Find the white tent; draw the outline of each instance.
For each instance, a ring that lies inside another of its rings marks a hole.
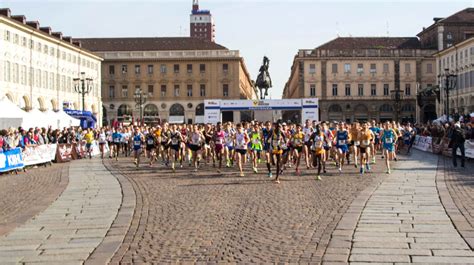
[[[26,112],[25,112],[15,104],[6,98],[2,98],[1,100],[0,98],[0,129],[6,129],[10,127],[14,127],[17,128],[22,125],[24,119],[26,114]]]
[[[62,110],[61,110],[56,113],[58,115],[59,119],[59,123],[58,125],[61,130],[64,127],[76,126],[80,126],[80,120],[73,117],[69,115]]]
[[[44,112],[42,112],[38,109],[33,109],[26,113],[27,114],[23,122],[22,127],[26,129],[38,127],[39,128],[46,128],[52,123]]]

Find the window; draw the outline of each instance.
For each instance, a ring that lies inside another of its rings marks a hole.
[[[349,84],[345,84],[345,94],[346,96],[350,96],[351,94],[351,85]]]
[[[38,42],[37,45],[37,51],[41,51],[41,49],[42,47],[40,42]]]
[[[385,63],[383,65],[383,73],[389,73],[389,64]]]
[[[452,38],[452,33],[450,32],[448,32],[447,37],[446,35],[447,40],[452,40],[453,36]]]
[[[166,85],[161,85],[161,97],[166,97],[166,92],[167,88]]]
[[[311,74],[315,74],[316,72],[316,65],[314,64],[310,64],[309,67],[309,73]]]
[[[384,96],[388,96],[389,94],[389,84],[384,84],[383,87],[383,94]]]
[[[408,63],[406,63],[405,66],[405,73],[411,73],[411,65]]]
[[[114,97],[115,99],[115,86],[109,86],[109,98],[113,99]]]
[[[337,96],[338,94],[338,88],[337,84],[333,84],[332,87],[332,94],[333,96]]]
[[[229,88],[228,84],[223,84],[223,95],[224,97],[228,97],[229,95]]]
[[[370,73],[376,73],[376,64],[370,64]]]
[[[49,50],[48,46],[46,45],[44,45],[43,48],[43,53],[47,54]]]
[[[206,65],[204,64],[200,64],[200,73],[205,73],[206,69]]]
[[[15,83],[19,83],[19,65],[16,63],[14,63],[13,66],[13,73],[12,77],[13,75],[12,81]],[[42,83],[40,83],[40,85],[45,85]]]
[[[206,95],[206,86],[205,84],[201,84],[200,87],[200,95],[201,97],[205,97]]]
[[[351,65],[347,63],[344,65],[344,73],[351,73]]]
[[[187,85],[187,95],[188,97],[192,97],[193,93],[193,86],[191,85]]]
[[[148,85],[148,96],[152,97],[154,93],[154,86],[152,85]]]
[[[14,36],[13,42],[16,44],[18,44],[19,37],[18,34],[17,34],[12,35]]]
[[[21,45],[24,47],[28,46],[27,45],[27,41],[26,37],[22,37],[22,41]]]
[[[362,84],[358,84],[358,94],[359,96],[363,96],[364,94],[364,85]]]
[[[167,72],[167,68],[165,64],[162,64],[160,67],[160,72],[163,74]]]
[[[153,74],[154,70],[154,66],[152,65],[148,65],[147,69],[148,71],[147,70],[148,74]]]
[[[228,64],[223,64],[223,72],[226,73],[228,72]]]
[[[179,85],[175,85],[174,88],[174,96],[177,97],[179,96],[180,92],[180,86]]]
[[[128,96],[128,86],[124,85],[123,87],[122,85],[122,97],[127,98]]]
[[[433,67],[431,63],[429,63],[427,64],[427,68],[426,72],[431,74],[432,72],[433,74]]]
[[[4,39],[7,41],[10,41],[10,31],[6,30],[5,33]]]
[[[316,86],[315,84],[311,84],[310,87],[310,96],[316,96]]]
[[[126,74],[128,72],[127,65],[122,65],[122,74]]]
[[[187,64],[187,73],[192,73],[193,68],[192,65],[193,64]],[[178,71],[179,73],[179,70]]]
[[[175,64],[174,67],[174,73],[179,73],[180,69],[180,68],[179,64]]]
[[[405,87],[405,94],[406,96],[410,96],[411,94],[411,84],[406,84]]]
[[[359,74],[363,73],[364,69],[363,71],[363,64],[358,64],[357,67],[357,73]]]
[[[334,74],[338,73],[338,65],[336,64],[332,64],[332,73]]]
[[[376,84],[371,84],[371,96],[376,96]]]
[[[114,65],[110,65],[109,68],[109,73],[110,75],[114,75],[115,73],[115,69]]]
[[[141,70],[141,66],[139,65],[135,65],[135,74],[140,74]]]

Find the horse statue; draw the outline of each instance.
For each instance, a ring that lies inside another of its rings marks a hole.
[[[265,99],[266,96],[268,96],[268,89],[272,87],[272,83],[270,75],[268,70],[269,68],[269,64],[270,60],[265,56],[263,58],[263,63],[259,70],[259,75],[258,73],[257,79],[255,83],[255,87],[257,87],[260,91],[260,99]]]

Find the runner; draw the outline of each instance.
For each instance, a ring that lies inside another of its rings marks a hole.
[[[193,131],[190,135],[189,149],[191,150],[192,154],[192,162],[195,168],[194,171],[197,172],[199,167],[199,163],[201,158],[200,156],[201,154],[202,144],[204,143],[205,139],[198,126],[199,125],[194,125],[193,127]]]
[[[372,132],[368,129],[368,125],[365,121],[362,125],[362,129],[359,133],[358,135],[358,139],[360,142],[360,159],[361,163],[360,168],[360,174],[364,174],[366,170],[370,172],[370,167],[368,159],[368,155],[370,151],[370,143],[372,139]],[[364,167],[365,164],[365,169]]]
[[[338,168],[339,172],[342,172],[342,168],[344,164],[344,160],[349,150],[347,144],[349,140],[350,142],[350,137],[348,131],[344,129],[344,125],[343,123],[339,123],[338,125],[338,129],[336,133],[336,149],[337,147],[336,161]]]
[[[397,140],[397,136],[395,132],[391,127],[391,124],[387,121],[384,125],[384,129],[382,133],[382,137],[381,137],[383,144],[383,151],[387,168],[386,173],[389,174],[391,173],[390,165],[389,161],[393,159],[395,151],[395,144]]]
[[[225,143],[224,150],[226,161],[226,167],[230,167],[233,166],[234,148],[234,135],[235,133],[233,128],[232,127],[230,122],[229,122],[225,124],[225,128],[224,132],[225,136]]]
[[[144,141],[143,136],[140,132],[140,128],[136,127],[134,130],[133,141],[134,160],[134,162],[136,165],[137,169],[138,169],[140,162],[140,155],[142,151],[142,146]]]
[[[302,132],[304,133],[304,143],[305,141],[304,151],[305,161],[307,169],[311,168],[310,167],[309,158],[310,160],[310,146],[311,148],[310,138],[313,133],[313,128],[311,127],[311,123],[309,119],[308,118],[305,122],[305,125]]]
[[[286,142],[285,135],[282,130],[281,126],[279,123],[275,123],[275,128],[271,137],[271,142],[272,158],[274,162],[275,165],[276,163],[276,176],[275,181],[278,185],[280,183],[279,176],[280,176],[280,172],[282,165],[282,156],[284,151],[283,151],[282,147],[286,145]]]
[[[371,150],[372,164],[375,164],[376,162],[376,156],[377,150],[380,150],[380,137],[382,129],[376,124],[375,120],[373,121],[372,121],[370,129],[373,133],[374,139],[371,144]]]
[[[237,124],[237,131],[234,137],[235,137],[235,150],[237,159],[237,163],[239,168],[240,174],[241,177],[245,176],[244,175],[242,167],[242,160],[244,159],[247,152],[247,147],[249,140],[249,138],[247,134],[244,130],[242,124]]]
[[[317,124],[315,132],[312,135],[310,139],[312,144],[311,149],[314,153],[313,158],[313,167],[317,167],[317,171],[316,180],[321,180],[321,170],[323,166],[323,161],[325,156],[325,152],[324,143],[326,142],[325,135],[321,130],[321,126]]]
[[[250,147],[251,152],[252,168],[254,173],[258,173],[258,161],[260,158],[261,152],[263,148],[262,143],[262,137],[258,123],[254,123],[254,124],[249,136],[251,140],[250,142],[251,144],[251,149]]]
[[[160,142],[161,150],[160,150],[163,163],[164,163],[168,168],[170,159],[169,156],[169,151],[170,135],[170,131],[168,127],[168,123],[164,123],[161,132],[161,140]]]
[[[121,135],[120,129],[114,128],[114,131],[112,135],[112,140],[114,144],[112,149],[113,157],[115,157],[116,161],[118,161],[118,157],[120,150],[122,134]]]
[[[218,163],[218,168],[217,172],[219,173],[221,172],[223,156],[224,154],[224,142],[225,134],[221,127],[221,122],[217,122],[216,129],[214,133],[213,140],[215,144],[214,149],[215,147],[215,154],[219,164]]]
[[[357,168],[358,168],[358,161],[359,151],[360,141],[358,141],[358,134],[360,130],[360,124],[357,122],[356,122],[352,124],[350,131],[350,140],[351,138],[350,145],[349,145],[351,150],[350,151],[352,152],[354,161],[354,167]]]
[[[181,169],[183,167],[182,163],[183,161],[181,156],[182,156],[181,150],[182,148],[183,137],[178,129],[176,124],[173,124],[170,131],[169,136],[169,140],[168,144],[170,148],[169,152],[169,156],[171,160],[171,167],[173,172],[175,172],[176,168],[176,164],[179,160]]]
[[[157,140],[156,142],[155,134],[150,131],[146,134],[145,138],[146,146],[145,151],[146,149],[146,154],[144,155],[148,155],[149,161],[149,165],[152,166],[154,161],[156,160],[156,153],[155,155],[156,146]]]
[[[271,146],[271,138],[273,134],[273,130],[272,125],[269,121],[267,121],[264,128],[262,128],[263,145],[263,149],[265,153],[266,159],[266,164],[268,171],[268,177],[272,179],[271,164],[274,164],[272,151]]]
[[[107,143],[107,136],[103,127],[98,134],[97,138],[99,145],[99,147],[101,155],[101,159],[105,158],[104,157],[105,150],[105,146]]]
[[[93,133],[91,128],[88,128],[84,136],[84,139],[86,143],[86,152],[90,159],[92,159],[92,144],[94,140],[94,133]]]
[[[294,163],[295,165],[296,175],[300,175],[301,173],[299,169],[301,155],[303,152],[303,147],[305,134],[302,131],[302,126],[299,124],[296,125],[296,130],[292,136],[291,140],[293,152]]]

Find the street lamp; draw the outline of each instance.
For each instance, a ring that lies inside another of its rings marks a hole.
[[[397,87],[395,90],[391,90],[392,99],[394,100],[394,106],[396,113],[395,111],[396,116],[395,117],[395,121],[399,122],[400,111],[401,107],[401,103],[403,96],[403,92],[405,92],[399,89],[401,88]]]
[[[73,80],[75,83],[74,89],[76,93],[78,93],[82,95],[82,110],[85,111],[85,95],[91,92],[92,90],[92,78],[86,78],[85,76],[85,72],[81,72],[80,74],[80,78],[74,78]]]
[[[136,103],[136,107],[138,107],[140,112],[140,124],[143,125],[143,105],[146,103],[147,99],[147,94],[143,92],[141,88],[138,88],[135,90],[134,97]]]
[[[452,89],[456,88],[457,80],[457,75],[455,74],[451,74],[448,68],[444,69],[444,74],[442,74],[438,75],[439,84],[441,89],[444,80],[444,87],[446,95],[446,108],[445,112],[446,112],[447,121],[449,122],[449,94]]]

